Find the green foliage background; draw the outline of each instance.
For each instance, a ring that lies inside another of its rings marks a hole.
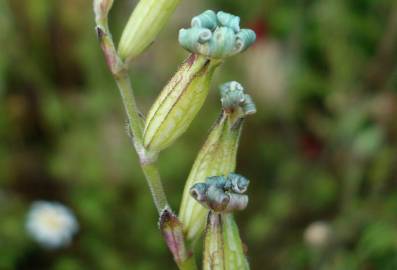
[[[241,16],[243,25],[253,27],[259,36],[256,45],[245,53],[227,61],[217,73],[211,94],[204,108],[187,133],[160,157],[159,165],[172,207],[177,209],[191,164],[220,108],[216,85],[227,80],[239,80],[257,102],[258,113],[247,121],[243,133],[239,155],[238,172],[251,179],[249,208],[236,216],[247,247],[252,269],[324,269],[335,270],[372,269],[397,270],[397,2],[392,0],[358,0],[277,1],[269,0],[229,1],[223,0],[183,2],[155,44],[133,64],[131,75],[141,109],[146,112],[161,89],[187,54],[177,44],[177,29],[188,25],[190,18],[206,9],[224,10]],[[0,3],[0,269],[54,269],[58,270],[97,269],[175,269],[174,265],[157,228],[156,212],[132,147],[125,133],[122,105],[115,85],[106,67],[95,36],[91,0],[5,0]],[[80,231],[71,246],[57,251],[44,250],[30,239],[24,229],[25,216],[31,202],[39,199],[60,201],[74,210],[80,224]],[[111,14],[112,31],[117,40],[134,5],[134,1],[118,0]],[[331,236],[320,247],[311,245],[304,238],[304,231],[315,221],[327,222]]]

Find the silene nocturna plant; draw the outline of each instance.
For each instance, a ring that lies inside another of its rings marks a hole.
[[[235,211],[243,210],[248,205],[248,196],[244,194],[248,188],[249,180],[235,172],[237,151],[240,136],[245,118],[256,111],[255,105],[249,95],[245,93],[243,86],[234,80],[220,85],[221,111],[194,163],[185,185],[179,215],[175,215],[168,203],[155,162],[160,152],[168,147],[186,131],[202,106],[208,94],[214,72],[225,59],[246,50],[255,40],[255,34],[251,29],[240,29],[240,17],[224,12],[208,10],[194,17],[189,28],[180,30],[178,39],[181,46],[191,53],[164,88],[152,106],[146,118],[139,112],[129,77],[129,64],[145,50],[154,40],[175,10],[181,0],[139,0],[123,32],[117,48],[115,44],[108,26],[108,14],[113,4],[113,0],[93,0],[97,35],[108,66],[119,89],[128,120],[128,130],[159,214],[159,226],[166,243],[179,269],[198,269],[192,250],[202,235],[204,239],[203,269],[250,269],[233,215]]]

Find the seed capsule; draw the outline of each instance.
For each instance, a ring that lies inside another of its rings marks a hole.
[[[118,52],[121,58],[126,62],[128,62],[143,52],[155,39],[158,34],[163,28],[175,10],[180,1],[181,0],[140,0],[129,19],[127,24],[123,32],[119,43]]]
[[[243,247],[238,230],[238,228],[235,222],[232,214],[220,214],[211,211],[208,216],[204,242],[203,269],[206,270],[222,269],[227,270],[246,270],[250,268],[246,257],[244,253]]]
[[[174,142],[180,135],[184,133],[202,106],[207,96],[210,82],[216,67],[221,63],[215,60],[210,60],[200,55],[192,54],[182,65],[178,71],[163,90],[150,110],[146,122],[144,132],[144,145],[147,150],[157,152],[162,150]]]

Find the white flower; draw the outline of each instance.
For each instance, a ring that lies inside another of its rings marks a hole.
[[[32,204],[27,217],[26,224],[26,228],[28,232],[35,240],[46,248],[55,249],[59,247],[68,245],[70,243],[73,236],[78,230],[78,224],[74,215],[70,209],[61,204],[56,202],[37,201]]]
[[[320,248],[324,247],[328,245],[331,239],[332,235],[332,231],[330,226],[328,223],[321,221],[316,221],[308,226],[305,231],[304,234],[304,239],[306,243],[310,246],[314,248]]]

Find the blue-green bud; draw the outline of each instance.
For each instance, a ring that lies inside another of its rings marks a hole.
[[[246,178],[238,174],[234,173],[230,173],[227,177],[226,182],[224,188],[226,190],[241,194],[246,192],[247,189],[249,184],[249,180]]]
[[[217,18],[220,25],[225,26],[230,28],[236,33],[238,33],[240,30],[240,18],[237,16],[221,11],[220,10],[217,14]]]
[[[242,109],[244,115],[248,115],[256,113],[256,107],[250,95],[244,93],[244,89],[242,85],[235,81],[231,81],[223,84],[219,87],[221,98],[222,107],[223,107],[225,111],[229,112],[234,110],[239,107]]]
[[[244,99],[244,103],[243,101],[242,108],[243,110],[245,115],[250,115],[256,113],[256,106],[252,99],[250,95],[245,94]]]
[[[233,81],[221,85],[219,88],[220,90],[222,107],[227,110],[240,106],[244,102],[245,98],[244,89],[238,82]]]
[[[194,28],[206,28],[212,31],[218,26],[217,21],[217,16],[215,12],[211,10],[207,10],[201,14],[192,18],[191,23],[191,27]]]
[[[253,44],[256,37],[255,32],[249,29],[240,29],[240,17],[220,11],[216,15],[214,11],[208,10],[193,18],[191,22],[191,28],[187,29],[181,29],[179,33],[179,42],[184,48],[193,53],[197,53],[212,58],[223,58],[231,56],[243,51]],[[198,39],[198,28],[200,32],[204,29],[210,30],[213,35],[205,34],[206,39]]]
[[[237,33],[236,36],[237,37],[236,44],[236,50],[239,51],[244,51],[254,43],[256,39],[256,35],[255,32],[250,29],[243,29]]]
[[[192,197],[205,207],[216,212],[229,212],[238,210],[242,210],[248,205],[248,196],[242,195],[247,189],[249,184],[249,180],[242,176],[234,173],[231,173],[226,176],[213,176],[207,178],[206,182],[198,183],[194,184],[190,190]]]

